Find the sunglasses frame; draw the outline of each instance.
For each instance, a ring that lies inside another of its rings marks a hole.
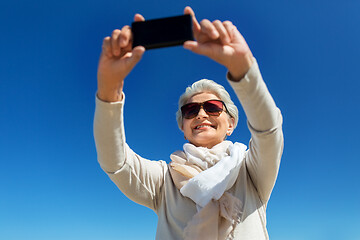
[[[214,114],[213,112],[209,112],[204,108],[204,104],[210,101],[212,101],[221,102],[223,106],[224,108],[225,106],[225,110],[228,114],[228,110],[225,103],[221,100],[217,99],[211,99],[200,103],[198,102],[194,102],[188,103],[182,106],[181,109],[182,117],[186,119],[190,119],[194,118],[198,115],[201,108],[210,116],[218,116],[224,111],[223,107],[219,112],[217,112]],[[185,114],[183,110],[184,107],[189,105],[192,104],[197,104],[195,105],[200,106],[196,114],[195,113],[193,117],[185,117]]]

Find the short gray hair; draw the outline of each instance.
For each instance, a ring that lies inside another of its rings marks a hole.
[[[238,121],[238,109],[231,99],[229,94],[222,85],[218,84],[211,80],[206,79],[202,79],[192,84],[191,86],[187,87],[185,92],[180,96],[178,104],[178,110],[176,113],[176,119],[179,127],[182,131],[183,119],[181,111],[181,107],[186,104],[189,99],[195,95],[205,92],[214,93],[218,98],[224,102],[226,106],[228,111],[228,115],[234,119],[234,129],[236,128]]]

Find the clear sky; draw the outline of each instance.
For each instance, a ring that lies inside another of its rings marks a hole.
[[[285,148],[277,182],[268,205],[268,231],[272,240],[299,240],[326,239],[360,240],[359,148],[360,96],[359,58],[360,54],[360,2],[355,0],[269,1],[262,0],[254,1],[217,0],[199,1],[140,0],[126,1],[43,0],[31,1],[19,0],[0,2],[0,239],[9,240],[107,239],[154,239],[157,221],[155,213],[128,200],[108,178],[98,165],[92,130],[96,85],[97,60],[101,50],[102,39],[115,29],[131,23],[134,13],[142,13],[146,19],[180,15],[186,5],[191,5],[199,18],[231,20],[243,34],[258,62],[265,81],[284,117]],[[175,121],[178,97],[190,83],[203,78],[213,79],[227,88],[238,106],[238,101],[225,79],[226,69],[204,57],[193,54],[181,47],[147,51],[142,60],[126,80],[124,91],[126,95],[125,122],[128,143],[134,151],[146,158],[169,160],[170,153],[181,148],[185,141]],[[241,111],[239,125],[230,140],[247,143],[250,137],[243,112]]]

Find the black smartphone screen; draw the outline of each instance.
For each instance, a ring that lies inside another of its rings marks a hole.
[[[181,45],[188,40],[193,40],[192,21],[192,17],[189,15],[183,15],[179,16],[164,18],[149,20],[141,22],[132,22],[133,43],[132,47],[140,46],[144,46],[147,50],[157,48]]]

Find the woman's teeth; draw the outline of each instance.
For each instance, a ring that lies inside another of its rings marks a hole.
[[[204,128],[205,127],[210,128],[213,126],[209,125],[198,125],[200,126],[196,126],[195,129]]]

